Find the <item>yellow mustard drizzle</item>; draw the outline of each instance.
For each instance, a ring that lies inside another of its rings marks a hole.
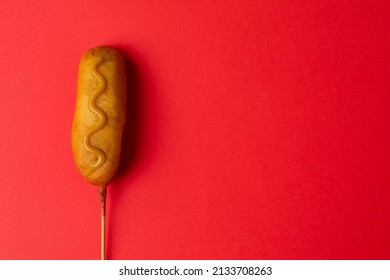
[[[90,139],[93,134],[103,128],[106,123],[107,119],[106,115],[96,104],[96,99],[105,91],[106,87],[106,79],[102,74],[97,71],[97,67],[105,60],[101,57],[100,57],[91,63],[91,73],[99,80],[99,85],[96,90],[92,94],[88,102],[89,109],[99,117],[97,124],[89,129],[84,138],[84,145],[86,150],[94,155],[97,159],[95,163],[92,163],[88,169],[88,173],[90,174],[94,172],[102,166],[106,161],[106,154],[100,149],[95,147],[90,144]]]

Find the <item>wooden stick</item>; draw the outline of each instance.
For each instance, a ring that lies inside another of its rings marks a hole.
[[[101,210],[101,260],[105,260],[105,255],[106,257],[105,250],[105,226],[106,206],[106,186],[101,186],[103,187],[99,187],[99,198],[101,202],[102,209]]]
[[[101,260],[105,260],[105,215],[102,215],[101,218]]]

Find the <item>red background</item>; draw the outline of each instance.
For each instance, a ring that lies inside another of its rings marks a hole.
[[[0,155],[0,259],[98,259],[100,255],[100,208],[96,188],[83,180],[73,161],[70,142],[71,125],[74,111],[78,62],[85,50],[96,45],[111,45],[119,48],[127,59],[129,89],[128,124],[124,137],[123,158],[118,176],[109,188],[108,209],[108,257],[112,259],[390,259],[390,163],[389,104],[390,44],[389,1],[125,1],[43,1],[2,1],[0,11],[0,126],[1,136]]]

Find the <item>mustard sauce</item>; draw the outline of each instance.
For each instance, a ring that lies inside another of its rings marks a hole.
[[[84,145],[85,149],[96,157],[96,161],[90,165],[88,169],[88,173],[90,174],[94,172],[104,165],[107,159],[106,154],[100,149],[91,145],[90,143],[90,139],[92,135],[103,128],[107,121],[107,117],[103,110],[97,107],[96,101],[99,96],[106,90],[107,83],[105,77],[97,71],[98,66],[102,64],[104,60],[102,57],[96,57],[91,64],[91,73],[96,77],[99,82],[98,86],[91,95],[88,104],[90,112],[91,111],[98,116],[98,120],[97,124],[90,128],[87,132],[84,138]]]

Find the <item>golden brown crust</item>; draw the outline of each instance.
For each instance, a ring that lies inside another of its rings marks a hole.
[[[126,88],[125,67],[123,59],[120,54],[116,49],[109,47],[98,47],[88,50],[83,56],[79,65],[76,106],[72,130],[72,148],[74,159],[79,170],[86,180],[95,185],[100,186],[104,186],[108,184],[115,174],[119,165],[121,145],[121,141],[126,118]]]

